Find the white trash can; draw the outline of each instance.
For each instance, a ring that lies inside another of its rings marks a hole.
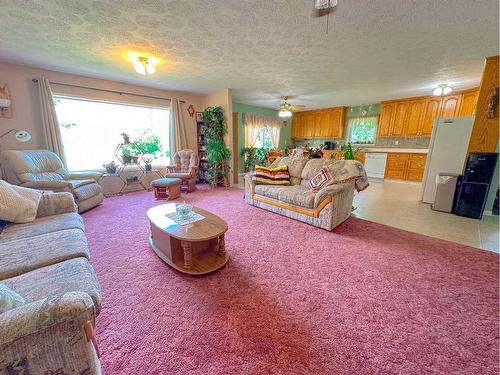
[[[455,173],[440,172],[436,177],[436,193],[435,197],[434,202],[431,206],[433,210],[450,213],[452,212],[455,193],[457,182],[460,175]]]

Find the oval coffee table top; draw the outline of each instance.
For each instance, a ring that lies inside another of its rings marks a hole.
[[[175,212],[175,203],[169,203],[150,208],[147,212],[148,218],[153,225],[165,232],[171,236],[182,241],[203,241],[220,236],[227,231],[228,227],[227,223],[219,217],[203,209],[193,206],[193,211],[205,217],[205,219],[189,224],[181,226],[165,215]]]

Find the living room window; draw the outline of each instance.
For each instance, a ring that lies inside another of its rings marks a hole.
[[[350,118],[348,122],[349,134],[349,139],[351,143],[356,144],[375,144],[375,139],[376,131],[378,120],[378,116],[369,116],[367,117],[360,117]]]
[[[266,127],[261,127],[259,131],[254,147],[259,148],[273,149],[273,146],[271,138],[269,133],[269,129]]]
[[[157,146],[148,148],[152,151],[153,165],[170,165],[169,134],[169,108],[163,108],[97,101],[71,97],[55,96],[54,98],[56,111],[61,128],[61,132],[68,170],[75,171],[102,169],[102,165],[116,159],[114,154],[117,146],[123,140],[121,133],[127,133],[130,137],[131,142],[140,140]]]

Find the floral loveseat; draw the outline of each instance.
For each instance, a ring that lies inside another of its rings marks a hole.
[[[293,157],[283,157],[275,160],[270,167],[287,166],[290,174],[291,186],[263,185],[255,184],[250,173],[245,176],[245,199],[248,204],[268,210],[330,231],[348,218],[351,213],[354,190],[362,191],[369,185],[363,165],[359,161],[349,160],[336,160],[312,159]],[[332,171],[335,183],[327,186],[315,193],[310,190],[309,182],[325,165]]]

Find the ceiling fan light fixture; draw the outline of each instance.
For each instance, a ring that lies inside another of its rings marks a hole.
[[[147,57],[139,56],[133,63],[134,70],[141,75],[152,74],[156,72],[156,70],[154,66],[149,60]]]
[[[443,89],[443,95],[447,95],[451,93],[454,90],[449,86],[445,86]]]
[[[280,109],[280,110],[278,114],[279,117],[284,118],[288,118],[292,116],[292,112],[288,109],[282,109],[284,108]]]

